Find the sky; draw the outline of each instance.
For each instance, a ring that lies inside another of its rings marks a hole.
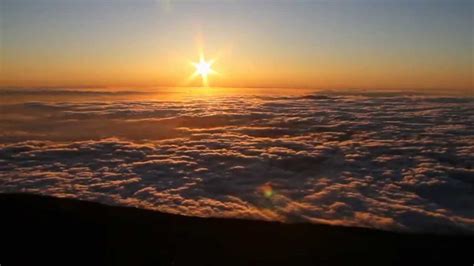
[[[207,60],[214,60],[213,68],[217,73],[209,76],[210,86],[233,87],[253,87],[397,89],[456,89],[470,91],[474,89],[473,74],[474,56],[473,17],[474,1],[466,0],[381,0],[271,1],[172,1],[140,0],[134,1],[76,0],[0,0],[0,87],[117,87],[140,86],[201,86],[200,78],[189,79],[195,70],[191,62],[197,62],[201,51]]]

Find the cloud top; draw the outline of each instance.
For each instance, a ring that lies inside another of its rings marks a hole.
[[[217,97],[213,99],[184,101],[63,102],[59,103],[33,102],[2,105],[0,144],[0,192],[28,192],[85,199],[120,205],[134,206],[190,215],[246,218],[298,222],[318,222],[399,230],[425,231],[474,230],[474,100],[470,98],[385,95],[312,95],[303,97]]]

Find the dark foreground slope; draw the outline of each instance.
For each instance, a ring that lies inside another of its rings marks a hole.
[[[426,265],[472,265],[474,258],[469,248],[474,246],[474,236],[443,236],[393,233],[367,229],[305,224],[288,224],[230,219],[211,219],[187,217],[125,207],[113,207],[96,203],[32,195],[16,194],[0,194],[0,201],[2,225],[0,231],[2,246],[0,257],[0,265],[50,265],[54,264],[69,265],[228,265],[415,265],[415,263]]]

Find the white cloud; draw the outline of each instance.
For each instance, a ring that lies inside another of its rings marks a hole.
[[[135,206],[191,215],[237,217],[289,221],[307,221],[394,229],[427,231],[446,230],[456,227],[474,230],[474,101],[459,98],[409,97],[400,96],[378,97],[337,95],[316,95],[308,97],[245,97],[217,98],[211,101],[166,102],[148,101],[120,102],[38,103],[3,105],[4,114],[0,119],[0,192],[28,192],[80,198],[114,204]]]

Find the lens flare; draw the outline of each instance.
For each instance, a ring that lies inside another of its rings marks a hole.
[[[268,198],[272,198],[273,197],[275,193],[271,185],[272,184],[265,184],[260,187],[260,190],[264,197]]]

